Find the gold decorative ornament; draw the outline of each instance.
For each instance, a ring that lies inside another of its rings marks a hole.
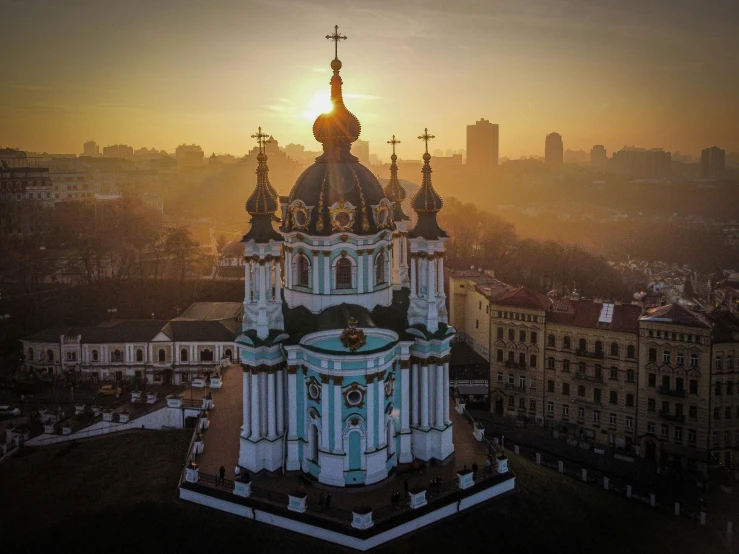
[[[365,333],[361,329],[357,329],[356,326],[358,322],[356,319],[352,318],[348,321],[349,327],[344,330],[340,338],[343,346],[353,352],[355,352],[364,346],[367,341]]]
[[[329,213],[332,226],[332,231],[349,231],[354,226],[356,208],[350,203],[342,200],[336,203],[329,209]]]

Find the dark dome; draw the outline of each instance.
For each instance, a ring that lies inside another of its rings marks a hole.
[[[251,215],[262,215],[273,214],[279,206],[276,192],[269,182],[268,176],[267,157],[264,153],[260,152],[257,157],[258,165],[256,172],[257,176],[257,186],[253,192],[247,200],[245,207],[247,212]]]

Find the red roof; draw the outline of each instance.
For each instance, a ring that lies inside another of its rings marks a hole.
[[[562,324],[588,328],[635,334],[637,334],[639,318],[641,314],[641,309],[639,305],[625,304],[614,305],[610,323],[601,322],[600,318],[604,303],[597,303],[590,300],[559,300],[552,310],[546,313],[546,323]]]
[[[703,315],[688,309],[678,304],[670,304],[663,306],[651,309],[640,319],[645,322],[666,323],[693,327],[710,328],[712,323]]]
[[[517,307],[533,309],[547,310],[551,305],[551,301],[547,296],[524,287],[520,287],[510,290],[494,301],[496,305]]]

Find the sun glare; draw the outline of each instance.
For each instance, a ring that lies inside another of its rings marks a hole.
[[[303,114],[306,119],[311,120],[315,118],[322,113],[326,113],[331,111],[333,107],[329,92],[325,91],[326,92],[316,92],[308,104],[307,110]]]

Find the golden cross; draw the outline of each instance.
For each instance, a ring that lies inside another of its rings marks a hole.
[[[387,143],[392,145],[393,155],[395,155],[395,145],[400,143],[401,141],[395,139],[395,135],[393,135],[391,140],[389,141],[387,141]]]
[[[346,40],[347,37],[339,34],[338,29],[338,25],[335,25],[335,29],[334,33],[330,35],[326,35],[326,39],[333,40],[335,43],[335,59],[338,59],[338,42],[341,40]]]
[[[262,133],[262,129],[260,125],[257,133],[251,135],[251,138],[255,138],[257,140],[259,148],[259,152],[262,153],[264,148],[264,145],[270,141],[265,140],[269,135]]]
[[[418,139],[423,140],[425,143],[425,153],[428,153],[428,141],[435,138],[435,136],[428,133],[428,129],[426,127],[424,130],[424,134],[418,137]]]

